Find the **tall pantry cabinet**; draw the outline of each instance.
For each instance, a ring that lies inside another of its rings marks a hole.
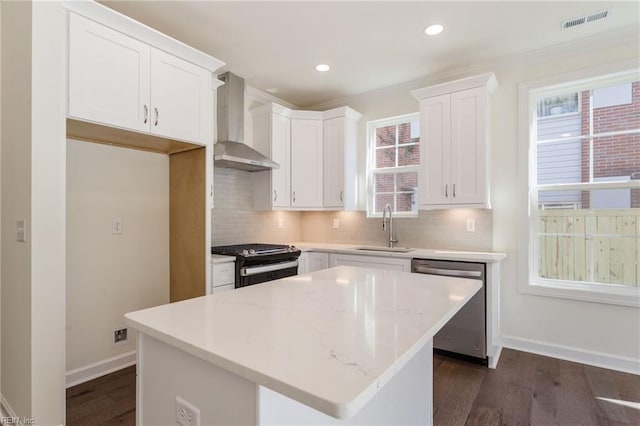
[[[212,73],[224,63],[94,2],[69,2],[64,4],[68,11],[68,93],[67,136],[77,140],[119,146],[169,155],[169,221],[170,301],[204,295],[209,278],[211,209],[213,201],[213,144],[216,88],[221,84]]]

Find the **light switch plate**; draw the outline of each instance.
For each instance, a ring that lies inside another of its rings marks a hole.
[[[26,242],[26,222],[24,219],[20,219],[16,221],[16,241],[19,242]]]

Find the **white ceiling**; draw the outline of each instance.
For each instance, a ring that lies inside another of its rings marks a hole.
[[[577,40],[595,35],[616,32],[638,36],[640,32],[640,1],[615,2],[574,1],[564,2],[488,2],[474,1],[470,2],[332,1],[275,2],[271,1],[109,1],[101,2],[116,10],[226,62],[225,68],[244,77],[249,85],[266,91],[299,107],[305,107],[414,80],[433,73],[441,72]],[[609,18],[567,30],[560,29],[563,21],[606,9],[611,11]],[[437,36],[427,37],[422,30],[430,23],[443,23],[446,31]],[[319,73],[313,69],[317,63],[328,63],[333,67],[329,72]]]

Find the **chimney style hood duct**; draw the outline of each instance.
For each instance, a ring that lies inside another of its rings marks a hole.
[[[260,171],[280,168],[280,166],[264,155],[243,143],[244,135],[244,79],[230,72],[226,72],[217,77],[226,83],[217,89],[217,119],[218,141],[214,146],[214,162],[216,167],[230,168],[248,171]]]

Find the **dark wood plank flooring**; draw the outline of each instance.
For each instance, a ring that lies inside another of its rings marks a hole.
[[[527,353],[505,349],[496,370],[449,358],[434,355],[434,425],[466,425],[640,425],[640,409],[616,403],[620,401],[640,404],[640,376],[632,375]],[[67,389],[67,425],[135,425],[135,366],[71,388]]]

